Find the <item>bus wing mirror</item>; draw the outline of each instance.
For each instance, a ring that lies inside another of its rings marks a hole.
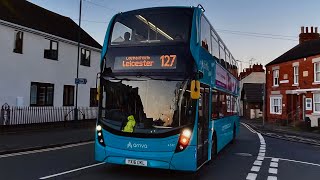
[[[192,80],[191,83],[191,91],[190,89],[191,94],[191,98],[194,99],[199,99],[200,97],[200,81],[198,80]]]

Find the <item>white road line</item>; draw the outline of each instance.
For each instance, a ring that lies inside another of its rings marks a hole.
[[[247,176],[246,180],[256,180],[257,176],[257,174],[255,173],[249,173]]]
[[[272,174],[277,174],[278,173],[278,169],[276,168],[269,168],[269,173]]]
[[[279,162],[279,158],[272,158],[271,161],[274,162]]]
[[[241,124],[247,128],[247,129],[253,133],[257,134],[259,138],[260,142],[260,147],[259,152],[257,158],[257,160],[255,160],[251,169],[251,170],[250,174],[249,172],[246,179],[249,180],[255,180],[257,178],[258,174],[255,174],[258,173],[259,172],[265,156],[266,148],[266,144],[264,139],[262,135],[254,130],[249,126],[244,123]],[[255,173],[252,172],[257,172]]]
[[[267,158],[274,159],[278,159],[278,161],[281,160],[282,161],[286,161],[298,163],[305,164],[309,165],[316,166],[320,167],[320,164],[313,163],[301,161],[288,159],[281,158],[269,157],[264,157]]]
[[[271,167],[277,168],[278,167],[278,163],[274,162],[271,162],[270,164],[270,168]]]
[[[102,162],[100,163],[94,164],[87,166],[71,170],[55,174],[39,178],[39,179],[44,180],[42,179],[47,179],[63,175],[74,172],[86,169],[97,166],[98,166],[106,163]]]
[[[263,161],[264,159],[264,157],[263,156],[259,156],[258,155],[257,160]]]
[[[262,165],[262,161],[256,160],[254,163],[254,165],[261,166]]]
[[[86,145],[95,143],[93,142],[95,141],[89,141],[91,142],[87,142],[72,144],[64,146],[56,147],[52,148],[48,148],[36,150],[21,152],[6,154],[0,155],[0,159],[3,158],[18,156],[32,154],[44,152],[46,152],[58,150],[70,148]]]
[[[277,177],[275,176],[268,176],[267,180],[277,180]]]
[[[246,127],[250,132],[251,130],[251,132],[256,134],[257,132],[248,125],[244,123],[241,123],[242,125]]]
[[[252,166],[251,171],[254,172],[259,172],[260,168],[260,166]]]

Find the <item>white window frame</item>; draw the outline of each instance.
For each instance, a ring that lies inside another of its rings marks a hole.
[[[313,102],[312,98],[306,98],[305,101],[305,109],[308,110],[312,110],[313,105],[312,101]],[[308,106],[309,103],[309,108]]]
[[[299,84],[299,66],[293,66],[293,75],[294,83],[292,84]]]
[[[320,101],[318,102],[315,101],[315,95],[319,95],[320,97],[320,93],[316,93],[314,94],[313,95],[313,108],[314,106],[313,111],[315,113],[320,113],[320,108],[317,112],[316,109],[316,104],[320,104]]]
[[[274,114],[281,115],[282,113],[282,97],[278,96],[272,96],[274,97],[270,97],[270,114]],[[275,107],[274,103],[274,99],[275,100],[277,99],[279,104],[278,105],[279,107],[277,112],[273,110],[275,109],[272,107]]]
[[[316,74],[319,73],[320,73],[320,62],[315,62],[314,65],[314,82],[320,82],[320,79],[317,80],[317,79],[316,76],[317,78]],[[317,72],[316,70],[316,66],[318,65],[319,67]]]
[[[273,86],[279,86],[279,69],[275,69],[274,71],[273,69]]]

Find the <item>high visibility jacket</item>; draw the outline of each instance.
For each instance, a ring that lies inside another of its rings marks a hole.
[[[123,132],[128,132],[132,133],[134,129],[136,122],[133,115],[129,115],[131,116],[128,116],[127,120],[128,120],[126,125],[123,130]]]

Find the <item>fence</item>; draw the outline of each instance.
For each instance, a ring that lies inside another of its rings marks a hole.
[[[74,115],[75,115],[74,111],[74,107],[11,107],[6,104],[1,107],[0,111],[0,125],[14,125],[25,124],[46,123],[55,122],[70,121],[75,120]],[[78,120],[91,119],[96,119],[98,110],[97,107],[78,107]]]

